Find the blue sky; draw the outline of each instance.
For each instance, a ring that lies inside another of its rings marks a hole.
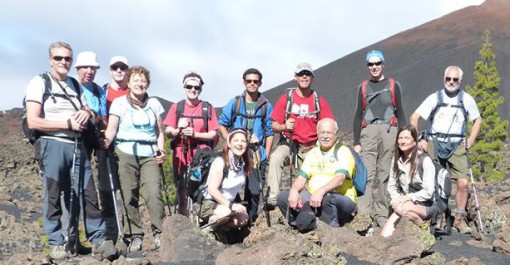
[[[256,67],[264,74],[262,90],[269,89],[292,79],[294,67],[300,62],[307,61],[317,68],[376,42],[467,6],[481,4],[484,0],[436,0],[418,1],[400,0],[382,1],[370,0],[358,1],[346,0],[326,1],[282,0],[278,1],[262,0],[197,0],[193,1],[159,0],[136,1],[132,0],[112,0],[108,1],[92,0],[48,0],[40,1],[19,0],[3,2],[0,11],[0,88],[4,92],[0,99],[0,111],[20,106],[29,80],[35,75],[49,69],[47,58],[49,44],[55,41],[65,41],[72,45],[75,57],[79,52],[89,50],[97,53],[101,67],[95,81],[101,85],[108,81],[108,61],[114,54],[127,56],[130,65],[142,65],[151,70],[152,78],[148,94],[176,101],[184,97],[182,89],[182,76],[189,71],[196,71],[204,77],[205,85],[201,98],[209,101],[216,106],[223,106],[228,100],[242,91],[242,74],[247,68]],[[70,75],[75,77],[76,71],[73,66]]]

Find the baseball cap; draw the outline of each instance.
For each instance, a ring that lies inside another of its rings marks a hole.
[[[310,202],[306,202],[300,210],[296,218],[296,227],[299,232],[304,233],[311,231],[315,229],[316,229],[316,216],[313,210],[310,205]]]
[[[75,65],[76,68],[80,67],[91,66],[98,68],[100,68],[99,64],[97,61],[97,56],[94,52],[90,51],[84,51],[86,52],[81,52],[77,55],[77,59]]]
[[[295,69],[295,74],[297,74],[303,71],[308,71],[312,73],[313,76],[313,71],[311,65],[309,63],[305,62],[302,63],[298,64],[296,70]]]
[[[382,52],[383,51],[377,50],[373,50],[369,52],[368,52],[366,56],[366,62],[368,62],[370,58],[375,57],[376,57],[380,58],[383,63],[385,62],[384,56]]]
[[[113,56],[110,60],[110,66],[114,65],[114,64],[119,62],[124,64],[127,65],[128,65],[128,61],[126,57],[122,56]]]

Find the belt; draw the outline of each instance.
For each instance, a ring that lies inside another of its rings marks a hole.
[[[390,124],[390,121],[385,120],[381,120],[377,119],[378,120],[372,120],[374,121],[370,122],[370,124],[375,125],[385,125]]]

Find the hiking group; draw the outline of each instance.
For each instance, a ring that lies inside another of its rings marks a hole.
[[[216,110],[210,103],[199,98],[205,83],[199,74],[190,71],[183,79],[184,99],[172,105],[167,114],[158,100],[147,94],[150,83],[150,71],[142,66],[129,66],[125,56],[112,56],[109,67],[111,81],[102,87],[93,82],[99,66],[95,52],[79,52],[76,60],[77,80],[68,75],[74,58],[71,46],[63,42],[54,42],[49,47],[50,70],[33,78],[26,87],[24,133],[34,145],[44,186],[43,217],[51,258],[62,259],[85,251],[79,240],[79,215],[83,215],[86,238],[92,245],[92,254],[100,259],[114,260],[123,251],[141,251],[144,233],[139,206],[141,196],[149,212],[154,248],[159,248],[164,218],[173,213],[189,216],[203,230],[223,242],[240,242],[263,209],[267,224],[271,226],[270,211],[278,208],[285,218],[284,222],[303,233],[316,228],[317,219],[335,227],[349,223],[358,213],[370,216],[373,228],[380,227],[381,236],[391,236],[403,216],[419,226],[427,227],[454,213],[453,227],[463,234],[471,232],[467,222],[466,209],[469,193],[468,187],[469,165],[467,150],[474,144],[482,121],[474,99],[461,89],[462,71],[458,66],[447,66],[444,75],[444,88],[426,98],[411,117],[410,125],[406,125],[401,96],[402,88],[398,81],[384,76],[385,57],[380,50],[370,51],[366,56],[370,79],[361,82],[357,89],[353,129],[354,143],[352,147],[341,143],[337,136],[339,128],[328,102],[312,85],[315,75],[309,63],[299,63],[294,72],[295,87],[287,89],[273,105],[259,91],[262,84],[262,73],[254,68],[247,69],[242,76],[243,92],[229,101],[217,119]],[[173,211],[169,205],[169,195],[162,165],[166,161],[165,137],[171,140],[173,173],[176,195]],[[453,212],[448,209],[448,199],[451,192],[450,175],[457,185]],[[418,134],[419,118],[431,120],[429,128],[423,134]],[[283,190],[282,176],[287,165],[290,172],[289,188]],[[220,137],[226,140],[222,150],[214,151]],[[92,158],[97,168],[97,178],[93,176]],[[470,134],[466,123],[474,121]],[[121,204],[117,203],[118,191]]]

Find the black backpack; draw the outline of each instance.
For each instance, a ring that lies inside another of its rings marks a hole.
[[[210,167],[213,161],[218,157],[223,157],[222,153],[219,153],[209,148],[202,148],[197,151],[193,157],[188,174],[185,175],[185,184],[188,190],[188,195],[192,200],[192,201],[197,203],[202,204],[204,194],[207,188],[207,181],[209,174]],[[224,178],[228,172],[228,168],[225,166],[224,173]]]
[[[23,107],[22,124],[22,129],[24,137],[33,145],[36,141],[41,136],[41,132],[29,128],[27,119],[26,108],[26,103],[25,101],[26,97],[24,97],[22,103]],[[44,105],[45,101],[50,97],[54,98],[55,97],[66,97],[59,94],[53,94],[51,88],[52,84],[49,75],[50,74],[46,72],[39,75],[43,80],[45,87],[43,94],[42,104]],[[80,99],[80,93],[79,84],[77,80],[69,76],[77,93]],[[94,92],[98,89],[95,87]],[[97,96],[99,93],[97,90]]]
[[[212,116],[212,107],[210,103],[206,101],[203,101],[202,108],[202,115],[200,116],[192,116],[184,115],[185,101],[186,100],[182,100],[177,103],[176,110],[176,123],[178,123],[180,118],[182,118],[182,117],[191,119],[191,123],[193,124],[194,120],[197,119],[203,119],[204,123],[204,127],[207,133],[209,131],[208,128],[208,120],[211,120]],[[214,145],[214,141],[209,141],[208,140],[207,145],[212,148]]]

